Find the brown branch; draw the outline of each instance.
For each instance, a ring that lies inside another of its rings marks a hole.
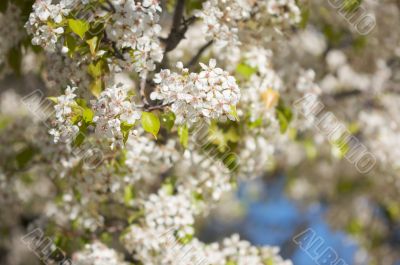
[[[147,111],[159,110],[164,109],[164,108],[169,106],[173,104],[173,102],[169,103],[160,105],[149,106],[146,106],[143,108]]]
[[[187,63],[185,67],[190,69],[191,68],[198,62],[204,51],[208,48],[213,44],[213,40],[211,40],[201,47],[195,56]]]
[[[363,92],[357,89],[353,89],[355,90],[351,90],[340,92],[339,92],[333,95],[333,97],[336,101],[337,100],[343,99],[348,97],[360,95]]]
[[[171,30],[167,38],[162,41],[166,44],[165,48],[164,55],[169,52],[175,49],[183,38],[184,38],[186,32],[188,28],[196,19],[196,17],[190,17],[189,19],[185,19],[184,16],[184,8],[185,0],[178,0],[178,1],[175,8],[172,25]]]

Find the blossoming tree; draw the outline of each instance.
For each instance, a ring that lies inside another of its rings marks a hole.
[[[394,182],[385,196],[377,194],[371,199],[387,211],[393,226],[400,221],[397,192],[399,188],[398,137],[398,108],[393,98],[398,96],[395,81],[396,60],[400,57],[399,35],[393,36],[382,51],[370,52],[383,44],[381,32],[372,32],[370,38],[377,41],[367,43],[343,21],[341,32],[329,25],[333,19],[314,10],[324,3],[289,0],[95,0],[17,0],[0,2],[1,15],[0,74],[3,78],[12,72],[23,77],[34,75],[38,85],[25,94],[3,93],[1,104],[0,143],[9,146],[1,150],[0,182],[2,209],[0,215],[4,228],[11,231],[16,218],[27,221],[28,233],[38,227],[54,237],[52,244],[63,253],[40,249],[42,261],[69,264],[150,264],[283,265],[292,263],[280,257],[278,247],[256,247],[235,235],[211,244],[200,241],[196,232],[197,222],[206,216],[225,194],[234,191],[238,182],[270,172],[297,170],[287,190],[295,199],[308,199],[323,196],[337,203],[337,197],[328,193],[344,182],[360,180],[361,176],[377,190],[388,181]],[[374,154],[378,164],[369,172],[357,171],[344,159],[354,146],[342,136],[349,130]],[[306,99],[310,97],[333,111],[347,129],[328,138],[315,123],[319,117]],[[384,10],[371,3],[371,9],[381,14],[382,24],[399,18],[399,8],[394,0],[384,4],[397,10],[383,18]],[[376,67],[364,70],[351,51],[352,46],[362,50]],[[337,222],[343,227],[354,220],[349,217]],[[311,184],[322,174],[327,177],[320,183]],[[336,168],[351,167],[344,173]],[[366,226],[357,215],[356,220]],[[365,248],[376,249],[366,243]]]

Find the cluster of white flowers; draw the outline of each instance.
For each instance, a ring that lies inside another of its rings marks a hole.
[[[229,0],[210,0],[203,3],[203,9],[195,14],[203,20],[204,25],[202,30],[206,37],[211,40],[213,39],[217,40],[219,46],[228,46],[226,45],[236,46],[240,44],[238,36],[238,22],[249,17],[252,6],[251,1],[243,0],[245,1]]]
[[[72,87],[68,86],[65,91],[65,95],[62,95],[56,98],[56,105],[54,106],[56,119],[55,122],[55,128],[50,129],[49,133],[54,136],[54,141],[56,144],[59,140],[63,141],[67,141],[73,139],[77,135],[79,131],[79,127],[73,123],[72,119],[74,114],[73,107],[76,107],[77,105],[74,99],[77,95],[73,92],[78,88],[76,87]]]
[[[400,127],[399,118],[397,114],[398,106],[397,101],[400,97],[391,95],[381,96],[381,102],[385,104],[385,109],[363,111],[359,114],[360,126],[364,128],[363,133],[366,137],[366,141],[369,150],[373,150],[376,159],[382,163],[382,167],[387,171],[390,167],[395,171],[399,170],[400,164],[398,157],[400,154],[400,140],[399,136]]]
[[[168,265],[204,265],[208,264],[213,265],[227,265],[231,264],[244,265],[266,265],[270,264],[283,265],[291,265],[292,263],[288,260],[283,260],[278,254],[280,248],[266,246],[259,248],[251,245],[248,241],[240,240],[239,235],[235,234],[219,243],[206,244],[195,238],[187,243],[183,243],[176,239],[172,231],[167,231],[166,233],[158,234],[153,231],[142,230],[137,227],[132,227],[126,235],[125,240],[129,250],[134,251],[135,256],[146,264],[153,265],[159,264]]]
[[[111,2],[115,10],[111,18],[112,23],[106,25],[106,30],[107,36],[110,40],[115,41],[117,47],[121,49],[128,48],[134,50],[132,58],[129,53],[125,54],[127,61],[126,66],[130,65],[129,62],[133,61],[133,67],[135,71],[140,73],[144,76],[146,72],[151,71],[155,69],[155,62],[161,62],[163,55],[163,51],[158,40],[161,30],[161,26],[157,23],[159,19],[158,12],[161,12],[161,7],[158,1],[150,1],[150,0],[141,2],[132,0],[113,0]]]
[[[178,190],[185,191],[189,191],[195,194],[201,195],[207,203],[210,201],[218,201],[224,193],[232,189],[230,173],[227,167],[222,162],[207,156],[208,154],[202,154],[195,151],[186,151],[180,161],[177,165],[176,170],[182,177],[177,180]]]
[[[114,250],[109,248],[103,244],[99,242],[94,242],[94,243],[86,245],[84,250],[73,254],[72,263],[78,265],[126,265],[129,264],[123,261],[123,255],[121,255]]]
[[[301,21],[301,11],[299,7],[297,5],[295,0],[269,0],[271,1],[267,1],[263,2],[266,6],[268,12],[271,16],[271,20],[275,23],[278,24],[282,23],[295,24]]]
[[[314,83],[315,77],[315,72],[312,70],[306,70],[301,73],[298,79],[298,81],[296,85],[296,88],[300,93],[305,94],[311,94],[318,95],[322,92],[321,91],[320,87],[316,84]]]
[[[95,132],[100,137],[104,137],[109,138],[112,142],[112,147],[122,143],[123,137],[121,129],[121,124],[124,122],[130,125],[134,125],[136,121],[140,119],[141,113],[131,100],[129,98],[128,91],[126,87],[121,84],[116,84],[102,92],[97,100],[92,100],[91,103],[95,112],[93,120],[96,124]]]
[[[145,215],[145,226],[160,232],[166,232],[172,229],[176,230],[178,238],[183,238],[194,234],[194,227],[193,229],[195,208],[186,194],[169,195],[166,189],[160,189],[157,195],[155,194],[150,195],[148,199],[143,203]]]
[[[29,34],[33,35],[32,42],[35,45],[40,45],[46,50],[52,52],[57,51],[65,53],[69,51],[69,48],[65,46],[63,35],[69,32],[66,28],[67,22],[71,15],[83,13],[87,13],[88,17],[96,17],[104,20],[106,37],[105,42],[113,42],[117,51],[112,51],[119,53],[123,57],[115,58],[107,58],[111,71],[118,71],[125,70],[130,71],[134,70],[144,77],[146,73],[155,69],[155,63],[161,61],[163,57],[163,50],[160,44],[159,37],[161,27],[158,23],[161,7],[158,1],[113,0],[104,5],[101,3],[93,3],[89,6],[89,1],[85,0],[62,0],[56,3],[51,0],[39,0],[33,6],[33,10],[26,25],[27,30]],[[95,55],[103,55],[108,51],[102,50]],[[90,21],[84,21],[89,25]],[[108,14],[105,10],[110,10]]]
[[[58,41],[59,37],[64,33],[64,29],[62,25],[64,17],[68,15],[71,11],[71,8],[80,0],[61,0],[58,4],[54,4],[52,0],[37,0],[32,7],[33,11],[30,15],[27,24],[26,22],[26,27],[29,34],[33,35],[32,42],[35,45],[39,45],[50,51],[55,51],[58,46],[59,46]]]
[[[249,179],[261,176],[266,170],[273,168],[273,158],[275,147],[277,144],[276,142],[272,143],[264,137],[266,135],[258,136],[252,135],[248,135],[243,139],[243,143],[240,147],[239,158],[243,162],[238,173],[239,178],[244,180]],[[279,125],[273,125],[276,131]]]
[[[245,265],[250,264],[254,265],[269,264],[292,265],[292,261],[284,261],[281,257],[277,256],[278,251],[279,253],[279,248],[274,248],[266,247],[258,248],[251,245],[248,241],[240,240],[240,236],[236,234],[228,238],[223,241],[222,247],[222,251],[224,255],[227,262],[225,263],[233,263],[239,265]]]
[[[2,25],[0,28],[0,67],[4,62],[6,56],[10,49],[14,47],[24,36],[25,34],[23,30],[22,23],[20,16],[21,16],[21,12],[19,8],[14,5],[10,3],[8,6],[7,10],[3,13],[0,12],[0,25]]]
[[[271,50],[259,48],[253,46],[245,53],[244,57],[246,64],[256,69],[258,71],[251,75],[248,81],[243,85],[241,103],[240,101],[239,115],[250,115],[250,121],[254,122],[258,119],[260,119],[271,127],[277,128],[277,121],[275,115],[275,108],[278,104],[280,98],[280,94],[285,88],[282,80],[278,74],[273,68],[271,60],[273,54]]]
[[[191,123],[199,120],[200,116],[208,119],[227,120],[225,119],[235,120],[234,114],[232,114],[232,108],[234,108],[240,99],[240,90],[234,77],[220,68],[216,68],[216,61],[211,59],[208,66],[201,63],[202,71],[199,73],[188,73],[188,69],[182,67],[182,63],[178,63],[178,69],[180,67],[182,74],[172,73],[168,70],[163,70],[155,76],[154,80],[158,85],[155,92],[151,94],[151,100],[162,100],[164,104],[171,105],[171,110],[176,114],[176,123],[181,124],[187,122]]]
[[[301,11],[294,0],[280,0],[262,1],[240,0],[210,0],[203,3],[203,9],[195,14],[204,21],[203,32],[208,39],[216,40],[218,46],[226,46],[235,47],[241,44],[241,38],[240,36],[242,28],[246,28],[246,23],[253,15],[260,25],[265,24],[270,26],[272,25],[280,28],[284,28],[288,25],[292,25],[300,22],[301,18]]]
[[[330,73],[325,76],[321,82],[321,87],[326,91],[330,91],[330,92],[342,89],[356,89],[364,91],[370,91],[377,94],[385,91],[386,86],[391,76],[391,70],[388,66],[385,61],[380,58],[376,61],[374,66],[375,70],[371,73],[360,72],[353,68],[344,52],[339,50],[332,50],[327,53],[326,59],[326,63],[329,68]]]
[[[140,135],[129,138],[126,144],[126,155],[125,164],[132,173],[127,176],[132,178],[134,182],[141,181],[141,180],[147,183],[155,182],[158,178],[158,176],[168,171],[178,159],[180,155],[176,149],[176,142],[171,139],[164,145],[157,144],[146,136],[138,134]]]

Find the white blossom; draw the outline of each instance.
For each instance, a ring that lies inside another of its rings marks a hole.
[[[235,78],[225,71],[220,68],[216,68],[216,60],[210,60],[209,65],[201,64],[203,70],[199,73],[188,73],[188,69],[182,69],[182,74],[172,73],[168,70],[163,70],[155,76],[154,80],[158,85],[156,91],[151,94],[152,100],[162,100],[164,104],[171,104],[171,110],[176,114],[176,123],[181,124],[187,122],[191,123],[199,120],[200,116],[209,119],[225,120],[227,119],[236,120],[232,113],[232,108],[234,108],[240,99],[240,90],[236,82]]]

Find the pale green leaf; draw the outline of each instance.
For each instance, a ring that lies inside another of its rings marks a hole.
[[[154,137],[157,138],[157,135],[160,129],[160,121],[158,117],[158,116],[153,113],[149,112],[144,112],[142,113],[141,122],[142,126],[145,131],[150,133],[153,134]]]
[[[89,23],[83,20],[75,19],[68,19],[68,24],[70,29],[82,39],[83,39],[85,34],[90,28],[90,27]]]
[[[180,142],[184,148],[187,148],[188,144],[189,132],[188,127],[185,125],[178,127],[178,134],[180,141]]]

